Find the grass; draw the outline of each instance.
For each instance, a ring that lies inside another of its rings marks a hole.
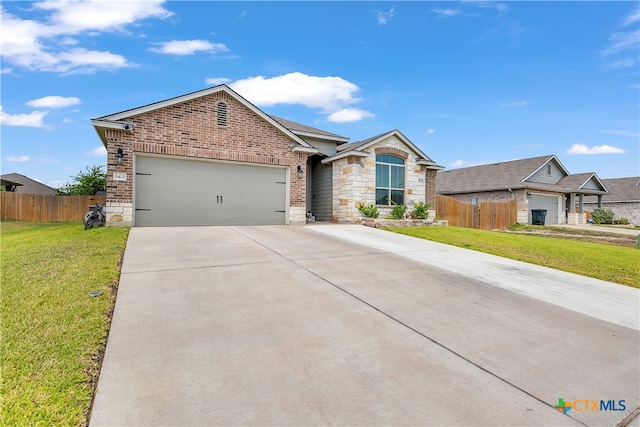
[[[640,287],[640,251],[636,248],[571,240],[537,235],[513,234],[456,227],[417,227],[415,228],[391,228],[390,231],[487,253],[561,270],[634,287]]]
[[[119,266],[129,228],[96,228],[84,231],[82,223],[40,223],[3,221],[0,225],[2,288],[0,307],[2,315],[0,351],[2,355],[0,362],[2,381],[0,392],[0,426],[26,425],[52,425],[79,426],[86,425],[105,343],[119,275]],[[103,295],[96,297],[88,296],[92,291],[101,291]]]

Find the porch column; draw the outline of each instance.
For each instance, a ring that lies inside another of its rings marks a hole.
[[[598,208],[602,208],[602,195],[598,195],[597,197],[598,201],[598,203],[597,201]]]
[[[579,211],[578,211],[581,215],[583,212],[583,195],[581,192],[579,195]]]

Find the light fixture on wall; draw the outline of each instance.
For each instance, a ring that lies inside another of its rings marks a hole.
[[[121,166],[123,163],[124,156],[122,148],[118,148],[117,152],[115,155],[116,161],[116,165]]]
[[[531,197],[531,193],[529,192],[526,193],[528,199],[532,198]]]
[[[297,168],[297,174],[299,178],[302,178],[304,173],[303,168],[302,170],[302,166],[298,165]]]

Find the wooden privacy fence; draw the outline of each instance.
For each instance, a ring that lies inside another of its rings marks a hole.
[[[107,196],[64,196],[29,194],[1,191],[0,194],[0,220],[13,220],[43,222],[81,222],[88,211],[90,206],[96,203],[104,205]]]
[[[441,195],[436,195],[436,213],[438,217],[447,220],[450,226],[455,226],[488,230],[505,229],[517,222],[517,203],[515,199],[504,202],[481,202],[476,205],[462,202],[450,197]]]

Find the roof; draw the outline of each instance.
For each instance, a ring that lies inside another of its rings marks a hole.
[[[25,176],[17,173],[11,173],[7,174],[4,174],[0,176],[3,182],[8,181],[18,185],[14,192],[19,193],[30,194],[53,195],[57,195],[57,190]]]
[[[600,179],[593,173],[577,174],[571,175],[554,154],[535,157],[508,161],[438,172],[436,180],[436,189],[438,194],[470,193],[514,189],[535,189],[562,192],[579,191],[587,194],[606,194],[606,189],[602,184],[603,190],[592,190],[580,188],[594,176],[596,181],[602,183]],[[533,182],[526,180],[550,162],[553,162],[567,175],[554,184]]]
[[[606,186],[609,193],[602,196],[602,201],[611,203],[614,202],[640,202],[640,177],[624,177],[626,178],[604,179],[602,180]]]
[[[293,133],[299,136],[303,136],[314,137],[322,139],[327,139],[341,143],[345,143],[349,141],[349,138],[325,131],[289,120],[271,115],[271,117]]]
[[[364,151],[369,147],[379,142],[392,136],[398,137],[403,143],[414,151],[418,156],[417,160],[418,164],[424,164],[430,169],[440,170],[445,168],[442,166],[438,165],[398,130],[394,128],[394,130],[383,133],[364,140],[338,146],[337,149],[338,153],[335,155],[322,160],[322,163],[329,163],[338,159],[351,156],[369,156],[368,152]]]
[[[318,151],[286,127],[241,96],[226,85],[220,85],[157,102],[96,118],[90,120],[106,148],[107,142],[103,130],[108,128],[128,131],[132,132],[135,131],[135,124],[126,120],[132,117],[196,99],[220,92],[224,92],[242,104],[257,115],[277,128],[288,136],[300,146],[305,149]]]

